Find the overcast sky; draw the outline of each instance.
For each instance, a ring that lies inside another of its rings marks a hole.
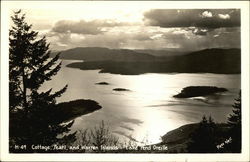
[[[146,49],[181,48],[192,50],[197,50],[207,48],[240,48],[240,9],[164,9],[164,7],[160,7],[149,5],[145,5],[142,3],[136,5],[128,3],[117,3],[114,5],[99,3],[87,2],[89,3],[65,5],[63,7],[59,5],[53,5],[45,7],[36,8],[31,6],[20,6],[26,14],[27,21],[33,24],[33,29],[38,31],[42,35],[46,35],[48,40],[51,44],[51,50],[62,50],[77,47],[104,47],[113,48]]]

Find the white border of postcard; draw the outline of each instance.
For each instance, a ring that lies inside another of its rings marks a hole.
[[[1,4],[1,104],[0,108],[1,114],[1,155],[0,160],[3,161],[249,161],[249,68],[249,1],[174,1],[124,1],[120,2],[116,1],[81,1],[80,3],[96,3],[100,4],[104,3],[108,3],[110,7],[117,3],[123,4],[142,5],[149,5],[153,8],[164,8],[181,9],[187,8],[191,9],[212,8],[218,8],[222,9],[227,8],[237,8],[241,9],[241,44],[242,60],[241,64],[242,68],[241,74],[242,96],[242,110],[243,118],[242,116],[243,126],[242,133],[243,137],[242,144],[242,153],[238,154],[194,154],[89,154],[85,153],[79,154],[64,154],[60,153],[56,154],[10,154],[8,151],[8,104],[8,38],[8,28],[10,13],[13,6],[18,6],[21,8],[30,7],[34,8],[39,7],[44,7],[47,5],[54,5],[58,7],[72,3],[79,3],[75,1],[2,1]]]

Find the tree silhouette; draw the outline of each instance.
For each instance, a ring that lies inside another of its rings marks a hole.
[[[208,120],[204,115],[198,127],[191,136],[191,140],[189,144],[188,142],[188,146],[187,148],[188,152],[193,153],[211,153],[216,152],[216,128],[217,130],[216,125],[210,115],[209,119]]]
[[[10,151],[17,152],[23,151],[26,152],[34,152],[30,148],[31,145],[41,144],[46,146],[72,140],[75,138],[75,133],[65,135],[59,138],[58,135],[69,132],[72,125],[73,121],[66,124],[62,124],[55,118],[57,114],[55,113],[56,105],[56,98],[61,96],[67,90],[67,85],[57,92],[52,93],[52,88],[42,93],[39,89],[44,82],[51,80],[51,77],[57,74],[61,67],[61,62],[58,64],[59,54],[53,58],[49,58],[50,54],[49,45],[46,41],[45,37],[39,37],[38,33],[30,29],[33,27],[25,22],[25,16],[19,9],[11,18],[14,24],[9,31],[9,97],[10,127],[9,131],[10,135]],[[26,145],[25,149],[19,150],[14,149],[14,145]]]
[[[241,112],[241,92],[239,92],[239,97],[236,99],[235,100],[233,107],[233,114],[230,114],[228,118],[228,122],[227,122],[230,127],[229,134],[230,138],[231,136],[232,142],[224,149],[230,152],[241,152],[241,142],[242,138],[241,137],[242,133],[241,122],[242,117]]]
[[[241,126],[241,93],[240,91],[239,96],[237,99],[236,98],[233,106],[232,104],[233,108],[233,114],[230,114],[228,118],[228,123],[231,127],[235,128],[233,127],[237,127]]]

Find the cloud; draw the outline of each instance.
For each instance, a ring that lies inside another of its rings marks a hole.
[[[162,34],[156,34],[150,37],[152,39],[159,39],[164,35]]]
[[[184,30],[191,31],[192,31],[192,32],[194,35],[203,36],[207,35],[209,31],[210,32],[214,30],[215,29],[205,28],[194,27],[190,27],[188,28],[184,28]]]
[[[203,29],[197,28],[193,30],[192,29],[193,34],[200,35],[207,35],[208,30],[207,29]]]
[[[93,35],[89,34],[85,35],[86,34],[78,34],[69,32],[61,33],[51,31],[46,34],[48,39],[51,44],[51,48],[56,50],[60,50],[77,47],[81,46],[88,47],[95,47],[120,48],[160,48],[166,45],[166,40],[164,34],[172,32],[173,30],[167,30],[163,28],[147,26],[118,26],[114,27],[107,27],[107,31],[100,34]],[[69,45],[66,48],[65,44]],[[170,45],[172,44],[167,44]]]
[[[240,10],[236,9],[178,9],[180,10],[174,9],[154,9],[144,13],[144,21],[146,25],[157,26],[168,28],[175,27],[188,27],[209,28],[214,29],[222,27],[236,27],[240,26]]]
[[[228,14],[218,14],[218,17],[222,19],[230,19],[230,15]]]
[[[192,50],[197,50],[209,48],[240,48],[241,41],[240,40],[240,31],[239,27],[234,27],[236,28],[231,28],[229,33],[228,28],[218,28],[205,33],[207,34],[200,36],[198,36],[194,35],[192,30],[190,30],[185,34],[172,35],[171,33],[167,33],[165,36],[166,42],[166,46],[169,42],[177,46],[179,45],[179,48],[182,48]],[[201,32],[203,31],[198,31]]]
[[[106,31],[105,28],[106,27],[122,26],[131,25],[131,24],[123,22],[119,22],[112,20],[96,20],[88,21],[82,20],[78,21],[66,20],[62,20],[57,22],[56,23],[52,29],[53,32],[62,33],[71,33],[82,34],[86,34],[95,35],[100,34]]]
[[[210,46],[215,47],[233,48],[240,48],[241,46],[241,39],[240,28],[238,27],[235,27],[231,28],[220,28],[213,30],[215,31],[210,32],[208,36],[209,36],[210,42]],[[213,39],[211,38],[212,36],[214,37]]]
[[[201,15],[202,18],[207,17],[212,17],[212,12],[206,11],[204,11]]]
[[[46,34],[49,41],[53,50],[61,50],[78,47],[96,47],[119,48],[154,49],[171,48],[183,48],[191,50],[197,50],[206,48],[225,47],[236,48],[240,47],[240,27],[228,28],[205,29],[201,29],[196,27],[182,28],[162,28],[154,26],[117,26],[115,27],[107,27],[106,26],[107,30],[101,34],[92,35],[90,34],[80,34],[67,32],[65,33],[59,33],[50,31],[48,34]]]

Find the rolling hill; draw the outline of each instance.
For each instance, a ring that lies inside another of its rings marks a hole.
[[[100,69],[100,73],[107,73],[129,75],[134,75],[146,73],[207,73],[230,74],[237,74],[241,73],[241,49],[206,49],[200,51],[192,52],[188,54],[184,55],[169,57],[161,57],[151,56],[146,54],[136,53],[131,54],[129,49],[129,53],[117,53],[107,54],[109,56],[103,56],[106,54],[100,54],[102,57],[98,58],[85,59],[84,62],[75,62],[66,66],[74,68],[79,68],[83,70],[87,70]],[[95,57],[98,57],[98,54],[94,53]],[[88,56],[92,54],[89,52]],[[117,51],[123,51],[122,49]],[[114,55],[120,55],[117,57]]]
[[[140,53],[144,53],[159,57],[166,57],[179,56],[187,54],[192,52],[194,51],[189,51],[185,49],[173,48],[167,48],[165,49],[158,49],[160,50],[152,49],[136,49],[135,51]]]
[[[146,61],[151,61],[157,59],[157,58],[151,55],[143,53],[140,53],[132,50],[124,49],[112,49],[97,47],[77,47],[79,48],[68,49],[70,50],[61,51],[60,58],[62,59],[75,60],[94,61],[120,61],[127,62]],[[56,55],[56,53],[52,53],[52,57]]]
[[[175,68],[176,68],[182,71],[189,72],[203,72],[218,73],[222,73],[226,74],[231,73],[240,73],[241,69],[241,50],[239,49],[220,49],[215,48],[211,49],[206,49],[199,51],[194,52],[178,57],[177,56],[173,62],[175,62]]]

